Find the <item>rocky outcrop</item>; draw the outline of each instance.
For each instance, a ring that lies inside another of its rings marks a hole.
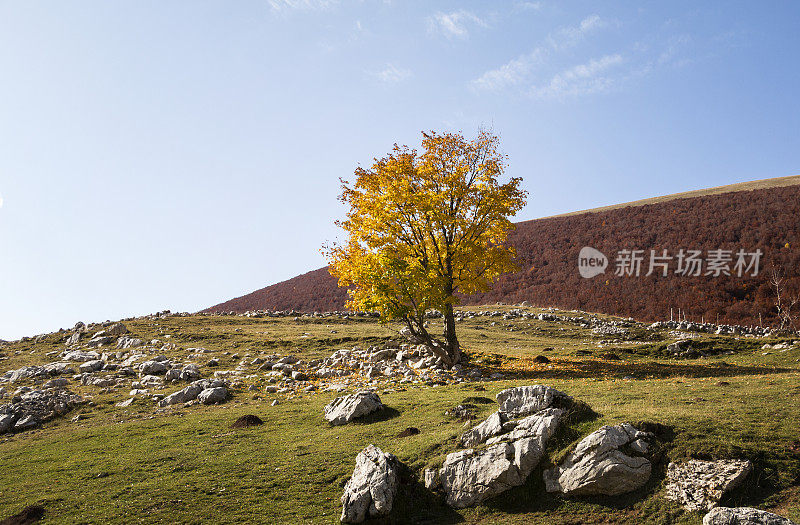
[[[709,461],[692,460],[679,464],[670,462],[667,472],[666,498],[682,504],[686,509],[694,511],[707,511],[716,506],[724,494],[740,485],[752,470],[752,463],[747,460],[727,460]]]
[[[348,423],[354,419],[369,414],[382,408],[383,406],[378,395],[370,391],[362,391],[355,394],[340,397],[335,399],[324,408],[324,416],[327,421],[334,425],[342,425]]]
[[[342,506],[341,523],[359,523],[364,521],[367,517],[371,518],[388,515],[392,508],[394,499],[399,485],[399,463],[394,455],[383,452],[374,445],[368,445],[356,458],[356,465],[352,476],[345,485],[343,494],[341,498]]]
[[[504,413],[497,411],[484,421],[463,434],[461,438],[461,444],[465,447],[472,447],[484,442],[491,437],[503,433],[503,424],[507,421],[507,417]]]
[[[83,402],[82,397],[66,390],[56,389],[43,389],[39,390],[30,390],[15,397],[11,403],[0,406],[0,434],[12,431],[22,431],[34,428],[45,422],[67,413],[76,406]]]
[[[543,456],[547,442],[556,430],[562,413],[560,409],[547,409],[519,421],[514,429],[506,434],[494,437],[487,442],[489,446],[481,450],[465,449],[448,455],[439,473],[439,481],[446,496],[447,503],[453,507],[460,508],[476,504],[523,483]]]
[[[560,465],[544,472],[544,479],[547,491],[577,496],[602,495],[613,496],[636,490],[644,485],[650,478],[652,466],[650,460],[643,455],[648,451],[653,435],[639,430],[627,423],[614,426],[604,426],[584,438]]]
[[[528,385],[507,389],[502,391],[497,394],[496,398],[499,404],[499,411],[504,413],[510,418],[514,418],[526,416],[553,406],[558,401],[565,401],[573,399],[570,396],[551,387],[542,385]]]
[[[792,521],[779,515],[748,507],[731,508],[723,507],[718,507],[711,510],[703,519],[703,525],[796,525]]]

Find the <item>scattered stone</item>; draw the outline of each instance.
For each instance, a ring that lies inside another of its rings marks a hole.
[[[80,372],[85,373],[90,373],[101,370],[105,364],[105,362],[99,359],[97,360],[87,361],[79,365]]]
[[[100,359],[100,354],[95,351],[90,351],[86,352],[85,351],[74,351],[66,352],[62,357],[65,361],[82,362],[90,361]]]
[[[37,427],[43,423],[65,414],[84,401],[81,397],[66,390],[51,389],[34,390],[27,388],[22,392],[15,395],[11,403],[0,406],[0,433],[13,431],[22,431]]]
[[[124,401],[118,403],[114,406],[121,407],[127,407],[131,405],[134,401],[135,399],[136,398],[132,397]]]
[[[543,355],[538,355],[532,360],[537,363],[546,364],[551,362],[551,360],[545,356]]]
[[[604,426],[584,438],[560,465],[543,472],[547,492],[559,492],[565,495],[576,496],[604,495],[613,496],[633,491],[642,487],[650,478],[652,466],[648,458],[636,455],[635,450],[646,450],[650,447],[646,441],[653,438],[652,434],[640,431],[628,423],[614,426]]]
[[[373,445],[369,445],[356,456],[356,466],[352,476],[345,485],[341,500],[343,507],[340,520],[344,523],[362,523],[367,517],[371,518],[388,515],[392,509],[393,501],[399,485],[399,462],[394,455],[385,453]]]
[[[169,368],[169,363],[164,361],[151,360],[143,363],[139,366],[140,373],[147,375],[151,375],[164,374]]]
[[[228,392],[226,388],[220,386],[218,387],[208,388],[202,391],[197,397],[198,401],[206,405],[222,403],[228,398]]]
[[[670,463],[667,470],[666,498],[682,504],[689,511],[707,511],[716,506],[725,493],[738,487],[752,471],[752,463],[748,460],[724,460],[712,461],[690,460],[682,464]]]
[[[116,346],[117,349],[126,349],[135,348],[141,346],[143,343],[141,339],[133,338],[123,335],[117,339]]]
[[[796,525],[792,521],[779,515],[748,507],[729,508],[727,507],[716,507],[703,517],[703,525]]]
[[[105,330],[105,335],[110,336],[120,336],[128,333],[128,330],[123,323],[116,323],[111,326]]]
[[[164,407],[177,404],[182,404],[196,399],[200,393],[207,389],[211,389],[224,386],[224,382],[219,380],[212,380],[207,379],[195,381],[186,387],[165,397],[158,402],[160,407]]]
[[[375,411],[380,410],[383,406],[378,395],[373,392],[367,391],[362,391],[355,394],[340,397],[335,399],[324,408],[324,418],[334,425],[342,425],[348,423],[354,419],[364,416]]]

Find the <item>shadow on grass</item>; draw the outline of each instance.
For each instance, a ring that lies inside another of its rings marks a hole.
[[[354,419],[350,424],[361,425],[376,423],[396,418],[401,414],[397,409],[384,405],[381,409],[364,416]]]
[[[654,362],[636,363],[625,363],[594,360],[554,360],[546,367],[527,360],[516,361],[515,368],[480,366],[485,376],[500,371],[506,378],[521,379],[571,379],[593,377],[605,377],[616,378],[631,377],[637,379],[680,377],[724,377],[771,374],[792,372],[797,369],[770,367],[733,365],[725,363],[693,364],[675,363],[666,364]]]
[[[464,523],[464,519],[459,513],[446,504],[442,496],[436,494],[425,488],[423,484],[419,482],[410,470],[406,469],[401,475],[401,485],[394,503],[393,509],[389,517],[382,520],[373,520],[365,523],[404,524],[408,523],[420,525],[449,524]]]

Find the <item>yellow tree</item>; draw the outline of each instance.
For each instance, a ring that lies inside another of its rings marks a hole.
[[[387,156],[375,160],[370,169],[357,168],[353,185],[343,180],[342,202],[350,207],[345,220],[336,222],[347,234],[347,241],[326,248],[330,271],[348,291],[348,307],[357,310],[377,311],[383,320],[403,320],[412,335],[424,341],[449,365],[460,361],[461,352],[456,334],[453,308],[459,294],[467,295],[486,290],[500,274],[515,269],[513,249],[506,244],[508,234],[514,227],[509,218],[524,206],[526,194],[520,187],[521,178],[511,178],[503,184],[498,180],[505,168],[505,157],[498,152],[499,138],[483,131],[473,140],[467,140],[460,133],[423,133],[422,151],[396,146]],[[440,310],[444,319],[443,341],[431,336],[425,325],[425,313],[433,309]]]

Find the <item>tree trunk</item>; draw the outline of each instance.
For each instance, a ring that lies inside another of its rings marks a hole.
[[[443,314],[444,316],[444,330],[445,346],[452,363],[453,364],[460,362],[461,356],[460,346],[456,334],[453,305],[449,303],[445,305]]]

